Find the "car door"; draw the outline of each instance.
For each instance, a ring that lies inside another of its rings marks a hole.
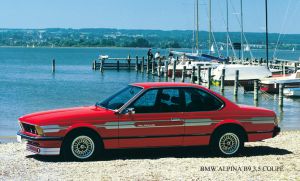
[[[135,113],[130,113],[121,114],[119,121],[119,147],[123,148],[136,147],[149,147],[172,146],[178,146],[182,145],[183,141],[184,128],[183,113],[183,103],[180,98],[180,92],[178,88],[156,88],[147,90],[138,98],[127,107],[128,108],[134,109]]]
[[[222,108],[224,104],[220,99],[206,91],[201,89],[195,88],[183,88],[182,90],[184,95],[185,109],[184,114],[185,128],[184,145],[188,146],[197,145],[205,145],[209,144],[209,140],[215,124],[217,124],[219,120],[221,120],[223,113]]]

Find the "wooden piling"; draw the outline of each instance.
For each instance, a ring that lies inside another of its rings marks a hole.
[[[172,75],[172,79],[175,83],[176,69],[176,64],[177,60],[174,60],[173,65]],[[177,59],[178,59],[178,58],[177,57]]]
[[[158,77],[161,77],[161,59],[158,60],[158,64],[157,69],[158,67],[157,71]]]
[[[56,63],[54,58],[52,61],[52,72],[55,73],[56,67]]]
[[[285,63],[283,61],[282,66],[282,74],[285,75]]]
[[[207,84],[207,88],[210,89],[211,87],[211,67],[209,67],[207,71],[208,71],[208,77]]]
[[[104,59],[101,59],[100,70],[100,72],[103,72],[104,68]]]
[[[155,60],[153,58],[152,63],[152,75],[156,74],[155,73]]]
[[[195,66],[193,66],[192,69],[190,81],[191,83],[195,83],[194,79],[195,81]]]
[[[137,72],[138,70],[138,56],[136,56],[135,69]]]
[[[283,107],[283,94],[284,84],[279,84],[279,102],[278,103],[279,107]]]
[[[165,60],[165,63],[164,74],[166,82],[168,79],[168,65],[169,67],[168,63],[169,65],[168,60]]]
[[[96,60],[93,61],[92,69],[95,70],[96,70]]]
[[[258,84],[258,80],[254,80],[254,102],[257,101],[258,101],[258,89],[259,91]]]
[[[118,59],[117,61],[117,71],[119,71],[120,67],[120,63]]]
[[[237,96],[238,94],[238,88],[239,74],[239,70],[236,70],[235,73],[234,90],[234,96]]]
[[[201,65],[197,65],[197,84],[200,85],[201,85],[201,81],[202,83],[201,78]]]
[[[263,58],[260,58],[259,61],[259,65],[261,65],[263,60]]]
[[[149,73],[149,56],[147,56],[146,65],[146,71],[148,75]]]
[[[185,78],[186,70],[186,66],[183,66],[182,73],[182,77],[181,82],[185,82]]]
[[[144,70],[144,56],[142,57],[141,66],[141,71],[143,74]]]
[[[128,70],[130,70],[130,66],[131,58],[129,54],[128,56],[128,60],[127,58],[128,64]]]
[[[223,67],[222,71],[221,80],[221,91],[223,94],[224,90],[225,78],[225,70]]]

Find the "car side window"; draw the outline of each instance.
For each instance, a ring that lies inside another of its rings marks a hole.
[[[151,89],[146,92],[129,106],[130,107],[134,108],[136,113],[155,113],[174,112],[182,112],[184,107],[182,103],[183,102],[180,98],[180,93],[179,89],[165,88],[167,89]]]
[[[223,104],[219,99],[209,93],[199,89],[193,88],[185,88],[184,91],[185,102],[186,112],[208,111],[218,110],[218,109],[222,108]]]
[[[153,89],[149,90],[145,93],[133,103],[130,107],[134,108],[136,113],[151,113],[157,111],[156,102],[158,93],[158,89]]]
[[[180,93],[179,89],[175,88],[165,88],[167,89],[162,89],[160,96],[159,108],[160,112],[179,112],[183,111],[181,102],[182,102],[180,98]]]

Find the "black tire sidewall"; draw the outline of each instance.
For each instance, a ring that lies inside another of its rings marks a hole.
[[[101,141],[94,133],[86,131],[82,132],[76,132],[72,133],[69,135],[67,137],[63,142],[62,147],[62,154],[63,158],[67,161],[88,161],[97,159],[100,153],[101,149]],[[78,158],[74,155],[73,154],[71,149],[71,145],[74,139],[75,139],[80,136],[86,136],[92,139],[94,143],[94,151],[90,157],[83,159]]]
[[[213,136],[212,144],[211,147],[213,152],[217,154],[216,155],[225,157],[229,157],[236,156],[243,150],[244,146],[244,140],[241,132],[237,130],[229,129],[223,129],[221,130]],[[219,146],[219,142],[222,136],[227,133],[232,133],[236,135],[238,137],[239,141],[239,147],[237,151],[235,153],[231,154],[226,154],[222,152]]]

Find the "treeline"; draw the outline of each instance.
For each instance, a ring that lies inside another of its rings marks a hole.
[[[194,35],[192,30],[175,30],[171,31],[153,30],[133,30],[111,29],[100,28],[98,29],[69,29],[51,28],[49,29],[0,29],[0,46],[18,46],[63,47],[148,47],[171,48],[192,48],[195,44],[193,39]],[[283,38],[278,42],[278,48],[283,49],[292,49],[290,48],[300,49],[300,35],[282,35]],[[265,33],[246,33],[245,36],[247,37],[248,43],[256,48],[264,48],[265,42]],[[224,45],[227,37],[225,32],[218,32],[213,34],[213,36],[218,45]],[[200,41],[199,46],[202,48],[208,48],[208,33],[204,31],[199,32]],[[270,34],[269,41],[270,48],[274,48],[277,44],[279,34]],[[232,42],[240,42],[240,32],[231,32],[230,37]]]

